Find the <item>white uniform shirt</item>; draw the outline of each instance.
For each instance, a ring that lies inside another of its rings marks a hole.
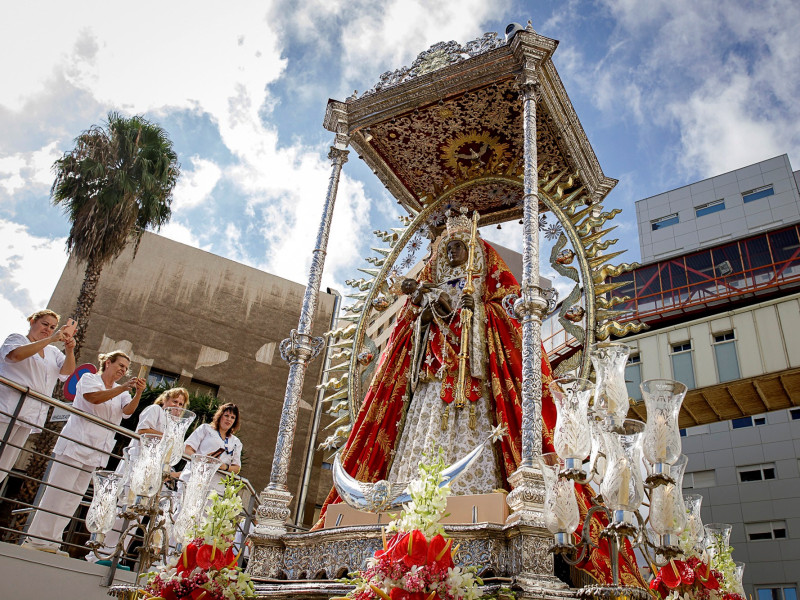
[[[218,431],[207,423],[200,426],[186,439],[185,444],[193,448],[197,454],[214,454],[221,449],[222,451],[218,457],[222,463],[228,465],[228,468],[233,465],[241,467],[241,460],[242,442],[234,435],[230,435],[227,439],[227,445],[220,435]],[[180,478],[183,480],[189,480],[191,468],[191,463],[188,463],[186,468],[182,473]]]
[[[44,358],[37,353],[26,359],[14,363],[7,359],[8,354],[17,348],[32,343],[27,337],[21,334],[12,334],[5,339],[0,350],[0,375],[44,395],[51,396],[57,380],[65,381],[69,375],[61,375],[60,371],[66,359],[65,355],[51,344],[44,348]],[[19,422],[20,426],[29,427],[34,434],[44,424],[49,406],[37,400],[27,397],[18,417],[36,425],[31,427]],[[0,410],[13,416],[20,398],[20,392],[0,384]],[[10,422],[10,417],[0,414],[0,422]]]
[[[166,428],[166,414],[163,408],[160,405],[154,404],[147,407],[141,412],[136,430],[138,432],[144,429],[151,429],[159,432],[163,434]]]
[[[62,434],[83,442],[90,447],[74,443],[63,437],[59,438],[54,449],[55,453],[70,457],[81,462],[87,466],[103,466],[107,463],[110,453],[114,446],[114,433],[77,415],[71,415],[63,429]],[[130,393],[126,391],[101,404],[93,404],[83,397],[87,393],[107,390],[100,373],[94,374],[86,373],[79,380],[73,405],[76,408],[99,417],[118,426],[128,415],[124,415],[123,410],[132,400]],[[113,388],[119,387],[115,382]]]

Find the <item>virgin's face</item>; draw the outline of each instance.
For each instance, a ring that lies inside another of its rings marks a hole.
[[[236,422],[236,417],[234,413],[229,411],[225,411],[221,416],[219,422],[220,431],[226,432],[230,430]]]
[[[113,382],[116,382],[128,373],[129,365],[129,360],[121,356],[119,356],[107,364],[104,371],[109,373]]]
[[[448,261],[451,267],[454,267],[462,264],[466,262],[468,257],[467,248],[465,244],[460,240],[452,240],[447,243],[446,249]]]
[[[173,407],[183,408],[186,403],[186,397],[182,394],[176,394],[165,399],[163,403],[164,408],[168,408]]]
[[[32,341],[38,341],[45,339],[53,334],[57,328],[58,322],[52,315],[44,315],[31,324],[28,336]]]

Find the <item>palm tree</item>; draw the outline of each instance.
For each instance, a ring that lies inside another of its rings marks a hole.
[[[170,219],[172,192],[180,172],[177,156],[164,129],[140,116],[126,117],[111,111],[105,128],[95,125],[76,138],[74,148],[63,155],[54,165],[56,177],[51,189],[52,202],[63,207],[72,224],[67,241],[67,249],[75,258],[86,263],[83,283],[78,298],[74,317],[78,322],[75,353],[79,353],[96,296],[97,285],[103,267],[119,255],[129,243],[134,243],[136,250],[145,228],[159,229]]]
[[[54,163],[56,178],[51,189],[52,203],[63,206],[72,224],[66,246],[72,256],[86,263],[84,278],[73,315],[77,322],[75,354],[77,359],[83,343],[101,272],[104,266],[118,256],[129,243],[134,243],[134,253],[145,229],[153,227],[157,230],[170,219],[172,192],[180,172],[177,156],[164,129],[140,116],[126,117],[111,111],[105,128],[94,125],[75,139],[75,147]],[[35,496],[39,480],[43,475],[58,432],[63,424],[51,424],[53,431],[43,430],[34,444],[34,453],[27,470],[29,476],[19,493],[20,501],[31,502]],[[27,516],[23,515],[14,522],[13,528],[21,528]],[[60,386],[55,395],[61,396]]]

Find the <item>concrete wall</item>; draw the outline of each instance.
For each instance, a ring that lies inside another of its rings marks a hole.
[[[0,598],[7,600],[37,600],[60,599],[105,600],[109,598],[108,587],[100,587],[109,568],[79,560],[22,548],[14,544],[0,543]],[[114,585],[132,585],[135,581],[135,574],[121,569],[116,571]]]
[[[96,362],[97,353],[120,348],[131,354],[134,374],[140,364],[181,375],[180,384],[195,380],[219,386],[219,398],[239,405],[242,419],[240,434],[244,446],[245,462],[242,472],[259,491],[268,483],[289,367],[280,357],[279,345],[297,325],[305,286],[147,232],[134,258],[131,247],[103,270],[80,362]],[[323,361],[318,357],[306,371],[289,476],[289,490],[296,493],[303,467],[317,385]],[[72,314],[84,273],[71,259],[56,286],[49,307],[65,315]],[[334,302],[333,294],[320,294],[313,334],[320,337],[329,329]],[[132,428],[136,423],[122,423]]]
[[[684,254],[746,236],[765,230],[800,221],[800,193],[786,154],[635,202],[642,262],[646,263]],[[743,203],[742,194],[769,184],[773,186],[774,194],[748,203]],[[725,209],[712,214],[696,217],[695,208],[716,200],[724,200]],[[676,214],[679,220],[677,224],[653,231],[652,221]]]

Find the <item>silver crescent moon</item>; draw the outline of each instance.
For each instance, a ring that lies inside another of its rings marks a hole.
[[[362,482],[349,475],[343,467],[340,460],[340,453],[336,453],[332,468],[332,473],[334,485],[341,499],[350,506],[358,510],[370,512],[381,512],[400,507],[411,500],[408,490],[410,483],[400,482],[393,483],[386,480],[380,480],[374,483]],[[477,446],[465,456],[445,469],[442,473],[443,479],[439,487],[453,483],[476,462],[487,443],[493,441],[495,437],[491,436],[486,440]]]

